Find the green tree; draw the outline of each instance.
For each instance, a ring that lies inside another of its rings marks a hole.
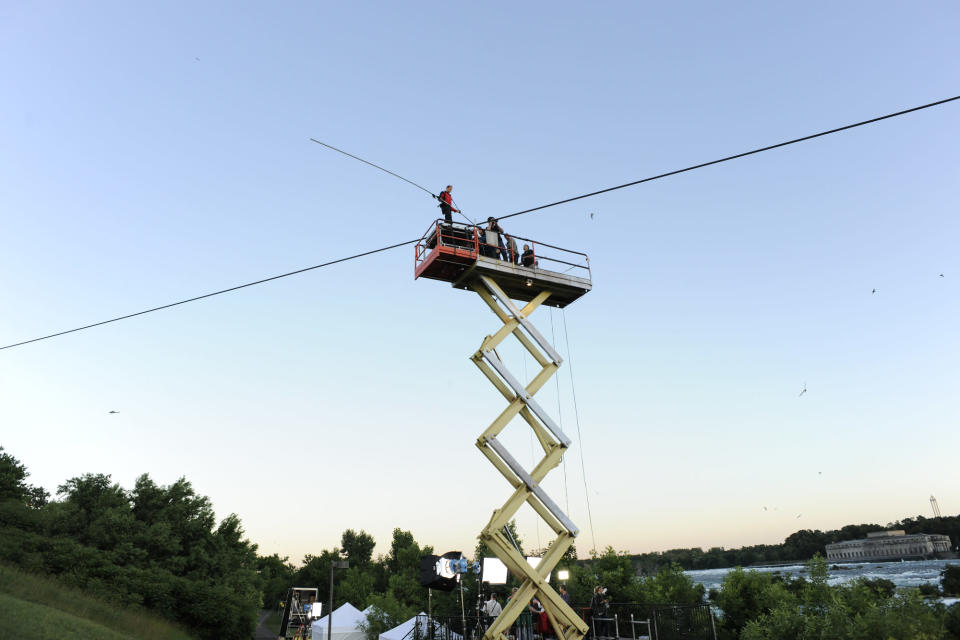
[[[716,602],[722,613],[722,626],[738,637],[747,623],[785,604],[796,607],[796,599],[782,584],[769,574],[752,571],[746,571],[738,567],[725,576]]]
[[[674,563],[669,567],[664,567],[654,575],[640,578],[638,602],[654,604],[695,604],[704,601],[705,590],[702,584],[697,584],[687,575],[678,563]]]
[[[269,609],[275,608],[279,602],[285,599],[288,589],[294,585],[295,570],[287,557],[280,557],[277,553],[269,556],[258,556],[256,560],[257,583],[261,593],[264,608]]]
[[[358,533],[350,529],[346,529],[342,534],[340,547],[342,552],[350,562],[351,567],[359,567],[368,565],[371,562],[373,551],[375,547],[375,540],[371,535],[362,530]]]
[[[16,457],[4,452],[4,448],[0,445],[0,503],[9,499],[36,509],[40,509],[48,503],[49,493],[42,488],[30,485],[26,481],[30,474],[25,466]]]
[[[941,578],[941,589],[944,594],[956,597],[960,595],[960,565],[954,564],[949,564],[944,567],[940,574]]]

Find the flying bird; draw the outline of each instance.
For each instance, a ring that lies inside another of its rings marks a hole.
[[[878,291],[877,290],[875,287],[874,289],[872,289],[871,293],[874,294]]]
[[[107,413],[112,414],[119,414],[119,411],[113,410],[111,410]]]
[[[938,275],[940,276],[939,277],[943,278],[944,276],[944,274],[942,273]]]
[[[807,391],[806,383],[804,383],[803,387],[798,397],[802,397]]]
[[[195,57],[195,61],[200,61],[199,57]]]
[[[590,214],[590,218],[593,219],[595,215],[595,213],[591,212]],[[942,278],[942,273],[941,276]]]
[[[801,514],[799,514],[795,517],[798,519],[803,515]]]

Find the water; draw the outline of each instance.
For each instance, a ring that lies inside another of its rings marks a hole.
[[[872,579],[881,578],[892,581],[897,587],[916,587],[928,583],[940,585],[940,571],[948,564],[959,564],[959,560],[927,560],[922,561],[887,562],[883,563],[837,563],[828,565],[828,582],[832,585],[842,584],[861,577]],[[719,589],[723,579],[732,568],[685,571],[696,583],[703,584],[708,591],[712,588]],[[744,569],[765,573],[778,573],[784,576],[798,576],[809,577],[803,564],[785,566],[746,568]]]

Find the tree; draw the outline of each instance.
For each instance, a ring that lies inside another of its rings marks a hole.
[[[653,604],[696,604],[703,601],[705,594],[705,590],[702,584],[697,584],[688,576],[684,572],[680,564],[674,563],[669,567],[664,567],[655,575],[642,578],[639,582],[639,602]]]
[[[34,487],[25,481],[30,475],[25,466],[16,457],[4,452],[4,448],[0,445],[0,502],[7,500],[12,500],[36,509],[43,508],[47,503],[50,494],[41,487]]]
[[[286,557],[280,557],[277,553],[269,556],[258,556],[256,560],[257,581],[262,597],[264,608],[272,609],[281,601],[285,599],[288,589],[293,586],[295,570]]]
[[[374,537],[362,530],[358,534],[351,529],[347,529],[342,534],[340,547],[343,553],[350,562],[351,567],[358,567],[365,566],[370,563],[375,545]]]
[[[723,611],[722,626],[738,637],[748,622],[770,612],[783,605],[795,606],[796,600],[784,587],[769,574],[752,571],[746,571],[738,567],[724,577],[720,592],[716,600],[717,606]]]

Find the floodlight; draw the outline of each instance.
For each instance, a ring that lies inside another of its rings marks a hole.
[[[490,584],[506,584],[508,575],[507,569],[503,562],[498,558],[483,558],[483,565],[482,570],[483,582]]]
[[[569,570],[563,569],[557,571],[558,576],[558,580],[566,582],[569,578]]]
[[[527,557],[526,559],[529,565],[535,568],[540,564],[541,558],[539,557]],[[551,574],[549,573],[545,576],[545,580],[549,582]]]
[[[451,551],[442,555],[437,565],[437,574],[444,578],[455,579],[457,575],[457,568],[462,557],[462,552],[458,551]]]
[[[449,560],[452,558],[446,558],[434,555],[425,555],[420,558],[420,584],[425,587],[440,590],[450,591],[456,587],[456,582],[455,575],[449,571]]]

